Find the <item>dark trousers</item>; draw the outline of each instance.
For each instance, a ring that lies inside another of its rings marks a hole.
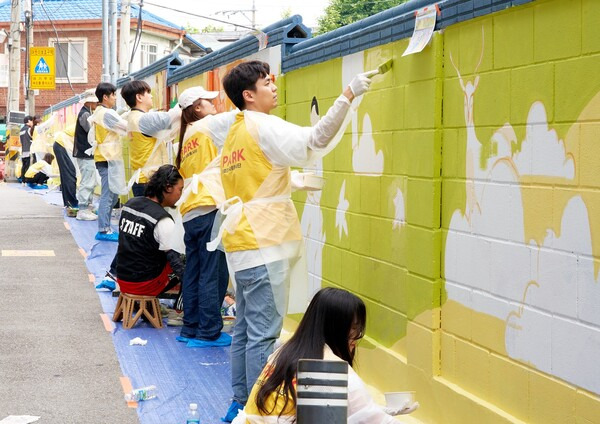
[[[74,208],[78,207],[78,201],[76,195],[76,169],[65,148],[61,145],[55,142],[53,145],[53,149],[58,165],[61,184],[61,192],[64,206]]]
[[[34,184],[39,184],[41,185],[46,184],[49,178],[47,175],[40,171],[31,178],[26,178],[23,180],[27,183]]]
[[[181,336],[206,340],[214,340],[218,338],[223,327],[221,308],[228,284],[229,277],[225,255],[221,250],[210,252],[206,250],[206,243],[210,241],[216,210],[208,214],[197,217],[184,223],[185,234],[184,239],[186,247],[186,264],[183,279],[183,295],[184,325],[181,331]]]
[[[132,192],[135,198],[136,197],[143,196],[145,195],[145,190],[147,185],[146,183],[140,184],[142,183],[134,183],[132,187]]]
[[[28,169],[30,165],[30,157],[22,157],[22,164],[21,175],[21,179],[25,180],[25,174]]]

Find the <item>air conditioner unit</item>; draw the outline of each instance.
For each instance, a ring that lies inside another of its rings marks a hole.
[[[26,112],[14,111],[9,111],[7,119],[7,123],[10,124],[18,124],[22,125],[24,123],[25,113]]]

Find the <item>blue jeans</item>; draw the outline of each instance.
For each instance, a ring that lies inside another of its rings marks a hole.
[[[273,351],[275,342],[279,336],[283,325],[283,318],[277,311],[269,276],[265,264],[256,267],[236,272],[235,277],[237,285],[236,289],[236,304],[237,312],[233,338],[231,348],[231,357],[233,400],[245,405],[253,386],[266,363],[269,356]]]
[[[108,179],[108,167],[101,165],[99,167],[97,162],[96,166],[101,178],[101,192],[98,209],[98,232],[106,232],[111,229],[110,225],[111,213],[112,209],[116,204],[118,200],[118,195],[110,191]]]
[[[182,291],[183,295],[184,325],[181,331],[181,336],[189,338],[196,338],[204,340],[217,340],[224,325],[221,314],[221,308],[228,284],[229,276],[225,255],[222,251],[208,252],[205,244],[210,241],[214,219],[217,212],[214,211],[208,214],[196,217],[184,223],[186,252],[186,264],[183,279]]]

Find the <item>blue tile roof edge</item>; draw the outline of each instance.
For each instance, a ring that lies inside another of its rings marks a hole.
[[[410,0],[408,2],[327,33],[294,45],[282,56],[282,72],[288,72],[299,68],[388,43],[411,36],[413,32],[415,19],[413,14],[418,10],[432,4],[432,0]],[[535,0],[442,0],[437,2],[441,12],[437,19],[435,30],[444,28],[456,23],[468,20],[511,7],[524,4]]]
[[[250,34],[241,39],[196,60],[175,70],[169,78],[167,84],[170,86],[187,78],[218,66],[224,63],[228,63],[258,51],[259,47],[258,39]],[[311,36],[311,30],[302,23],[302,17],[299,15],[294,15],[261,29],[269,36],[269,42],[268,47],[276,46],[287,42],[292,43],[298,42],[298,40],[307,39]],[[296,38],[289,38],[286,36],[295,30],[298,30],[292,35]],[[296,37],[298,35],[302,36],[300,38]]]
[[[162,58],[150,65],[117,80],[117,87],[119,88],[126,84],[129,81],[142,79],[155,74],[163,70],[167,69],[168,71],[174,69],[182,64],[182,62],[177,52],[176,52]],[[44,115],[46,115],[79,102],[81,95],[76,95],[52,106],[44,111]]]

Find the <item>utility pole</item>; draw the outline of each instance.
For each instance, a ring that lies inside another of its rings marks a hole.
[[[124,76],[128,74],[130,70],[129,53],[130,31],[130,6],[131,0],[122,0],[121,7],[120,37],[119,64],[120,72],[120,76]]]
[[[255,0],[252,0],[252,9],[245,9],[225,10],[219,11],[214,14],[222,14],[229,17],[238,13],[242,14],[243,16],[251,22],[252,29],[256,29],[256,13]],[[246,12],[251,12],[251,19],[246,14]],[[237,26],[234,25],[235,29],[237,32]]]
[[[20,49],[20,30],[21,8],[20,0],[11,0],[11,19],[10,32],[8,41],[9,51],[9,88],[8,93],[7,116],[9,111],[19,111],[20,99],[21,50]]]
[[[31,88],[30,58],[30,48],[34,46],[33,17],[32,0],[24,0],[25,10],[24,10],[26,30],[26,55],[25,53],[26,69],[26,111],[28,115],[35,115],[35,99],[34,92]]]
[[[102,0],[102,59],[103,57],[102,66],[102,71],[101,82],[110,82],[110,68],[109,25],[109,0]]]
[[[117,81],[118,77],[117,52],[118,41],[117,34],[117,0],[109,0],[110,28],[110,37],[112,42],[110,42],[110,82],[115,85]]]

